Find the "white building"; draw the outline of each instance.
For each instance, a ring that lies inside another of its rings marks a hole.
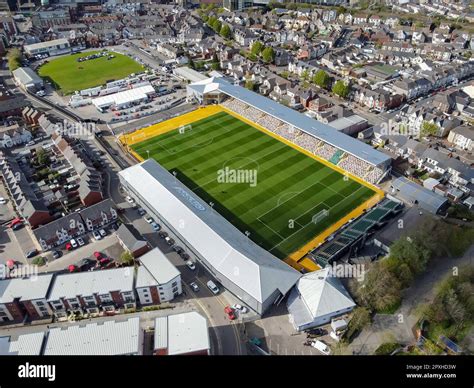
[[[332,274],[331,267],[327,268],[307,274],[300,278],[295,287],[288,298],[287,305],[290,316],[290,320],[297,331],[301,331],[328,323],[334,318],[351,311],[356,305],[349,294],[341,283],[339,279]]]
[[[215,211],[154,160],[150,159],[146,161],[128,168],[119,173],[120,182],[124,188],[155,220],[159,219],[174,236],[180,241],[180,245],[193,254],[222,285],[257,313],[261,314],[268,310],[272,305],[280,302],[298,280],[301,274],[250,240],[233,225]]]
[[[461,126],[451,130],[448,136],[448,141],[455,145],[457,148],[466,150],[471,151],[474,149],[474,129],[470,126]]]
[[[42,348],[45,337],[45,332],[39,332],[37,333],[31,333],[27,334],[19,335],[16,340],[11,341],[11,337],[7,336],[3,337],[0,337],[0,355],[7,355],[30,356],[37,356],[41,355]]]
[[[208,355],[210,352],[210,343],[208,326],[206,318],[194,311],[172,315],[165,317],[160,317],[155,320],[154,347],[154,355]]]
[[[20,67],[12,72],[15,82],[19,86],[25,90],[34,91],[42,88],[44,84],[42,78],[39,77],[31,68],[27,67]]]
[[[70,45],[67,39],[57,39],[54,40],[32,44],[23,46],[25,53],[29,56],[41,55],[46,54],[50,56],[60,55],[67,53],[71,51]]]
[[[158,304],[165,302],[169,302],[182,293],[181,273],[168,259],[159,248],[156,248],[141,256],[139,260],[141,264],[137,271],[136,283],[135,288],[141,305]]]
[[[44,351],[44,355],[89,355],[94,356],[117,355],[139,355],[143,353],[143,333],[140,327],[139,317],[134,317],[122,322],[113,321],[113,320],[100,323],[92,323],[85,326],[76,325],[63,328],[54,328],[49,330],[46,345]]]
[[[119,109],[130,107],[132,104],[147,101],[149,97],[155,94],[155,90],[152,85],[146,85],[141,87],[140,87],[104,96],[92,100],[93,105],[101,112],[113,106]]]

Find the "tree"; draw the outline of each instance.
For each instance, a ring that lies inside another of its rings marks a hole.
[[[309,78],[309,72],[306,68],[301,74],[301,79],[305,81],[307,81]]]
[[[356,307],[353,311],[352,317],[348,324],[347,330],[344,334],[344,339],[350,342],[353,338],[356,335],[367,325],[371,322],[370,312],[367,308],[361,307]]]
[[[350,86],[341,80],[338,80],[334,85],[332,89],[332,92],[342,98],[346,98],[349,94],[350,90]]]
[[[250,89],[248,90],[254,91],[255,89],[255,83],[253,81],[249,80],[247,80],[245,84],[245,88]]]
[[[221,29],[220,31],[220,35],[224,38],[226,39],[230,39],[232,34],[231,30],[228,24],[224,24]]]
[[[124,251],[121,255],[120,257],[121,263],[126,264],[124,265],[129,265],[133,264],[134,260],[134,258],[132,254],[128,251]]]
[[[275,53],[272,47],[266,47],[262,52],[262,58],[266,63],[270,63],[273,62],[275,55]]]
[[[438,134],[439,128],[436,124],[431,122],[425,121],[423,121],[421,128],[421,136],[435,136]]]
[[[212,24],[211,26],[216,33],[219,33],[222,27],[222,24],[217,18]]]
[[[7,58],[9,70],[12,71],[16,70],[17,68],[21,67],[21,63],[22,57],[21,51],[17,48],[12,48],[14,49],[9,50],[7,54]]]
[[[251,53],[256,56],[258,56],[262,51],[264,47],[263,43],[259,41],[255,41],[252,45],[251,49]]]
[[[327,72],[323,70],[318,70],[313,77],[312,81],[321,88],[328,89],[330,85],[331,79]]]

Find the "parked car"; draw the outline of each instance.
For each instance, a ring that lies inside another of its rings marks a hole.
[[[194,292],[198,292],[200,289],[198,285],[194,282],[192,282],[191,281],[190,286]]]
[[[15,224],[10,228],[14,231],[21,229],[24,226],[23,223],[17,223]]]
[[[185,263],[188,268],[193,271],[197,268],[196,267],[194,263],[191,261],[189,260]]]
[[[330,355],[331,353],[330,349],[324,342],[317,340],[315,340],[312,344],[312,346],[325,355]]]
[[[148,216],[144,217],[145,221],[150,224],[152,224],[154,221],[152,217]]]
[[[101,236],[102,237],[106,237],[107,235],[106,231],[104,229],[100,229],[99,232]]]
[[[314,337],[318,336],[322,336],[327,335],[327,330],[320,328],[315,328],[313,329],[307,330],[308,337],[309,336],[314,336]]]
[[[81,271],[87,271],[93,267],[95,266],[95,261],[92,260],[88,258],[83,258],[85,259],[81,259],[76,265],[80,270]]]
[[[62,256],[62,252],[58,250],[56,250],[52,252],[52,255],[53,259],[56,259]]]
[[[0,204],[6,204],[7,201],[6,200],[4,197],[0,197]]]
[[[95,231],[92,232],[92,234],[95,240],[101,240],[102,238],[102,237],[99,232],[95,230]]]
[[[135,202],[133,198],[129,196],[126,196],[125,199],[129,204],[134,204]]]
[[[84,238],[78,237],[77,240],[78,245],[81,247],[85,245],[85,243],[83,239]]]
[[[178,255],[180,255],[182,259],[186,261],[190,259],[190,258],[189,254],[188,254],[184,252],[183,252]]]
[[[96,260],[100,261],[99,260],[105,257],[101,252],[97,252],[97,251],[93,253],[93,255],[96,259]]]
[[[76,248],[78,247],[78,243],[77,242],[75,239],[71,239],[70,242],[70,243],[72,247],[72,248]]]
[[[224,309],[224,311],[229,319],[231,320],[235,320],[236,318],[235,312],[234,311],[230,306],[226,306]]]
[[[158,233],[159,237],[164,238],[166,238],[168,235],[168,233],[164,231],[161,231]]]
[[[152,221],[151,226],[155,232],[157,232],[161,229],[160,225],[155,222],[153,222]]]
[[[211,280],[209,280],[206,284],[210,291],[215,295],[217,295],[220,291],[216,284]]]
[[[244,314],[248,312],[248,309],[246,307],[239,304],[233,304],[232,307],[234,310],[238,310],[240,312]]]
[[[172,249],[177,253],[180,254],[185,251],[184,250],[182,247],[176,245],[175,247],[174,245]]]
[[[21,218],[16,218],[11,221],[9,226],[10,226],[12,229],[14,225],[19,224],[23,222]]]
[[[169,237],[165,237],[165,242],[170,246],[171,246],[176,242],[173,239]]]
[[[137,210],[140,216],[142,216],[146,214],[146,211],[142,208],[138,208],[138,210]]]
[[[26,254],[26,258],[29,258],[27,259],[34,257],[38,254],[38,250],[36,249],[35,249],[28,251]]]

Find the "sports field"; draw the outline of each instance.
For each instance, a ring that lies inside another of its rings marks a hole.
[[[248,231],[251,239],[278,257],[285,258],[374,196],[373,190],[270,136],[254,127],[225,112],[219,112],[203,119],[129,146],[142,158],[152,157],[170,171],[175,171],[178,179],[205,201],[214,203],[213,208],[243,232]]]
[[[126,77],[131,74],[143,71],[143,66],[127,56],[112,52],[107,52],[115,56],[115,58],[108,60],[106,56],[81,62],[77,62],[77,58],[92,55],[100,51],[91,51],[62,57],[50,61],[39,68],[38,73],[41,77],[49,79],[56,88],[66,95],[80,90],[102,85],[109,81],[121,79]]]

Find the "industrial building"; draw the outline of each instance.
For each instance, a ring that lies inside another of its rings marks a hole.
[[[180,241],[179,245],[187,248],[224,287],[257,313],[262,314],[274,304],[280,303],[299,278],[301,274],[250,240],[233,225],[215,211],[154,160],[150,159],[146,161],[128,168],[119,173],[119,179],[124,189],[156,220],[160,220]]]
[[[123,109],[147,100],[153,95],[155,94],[155,90],[152,85],[145,85],[140,87],[104,96],[92,100],[93,105],[101,112],[103,112],[113,106],[119,109]]]
[[[30,91],[34,91],[38,90],[42,88],[44,84],[42,78],[39,77],[31,68],[27,67],[20,67],[12,72],[15,82],[18,86],[25,90]]]

